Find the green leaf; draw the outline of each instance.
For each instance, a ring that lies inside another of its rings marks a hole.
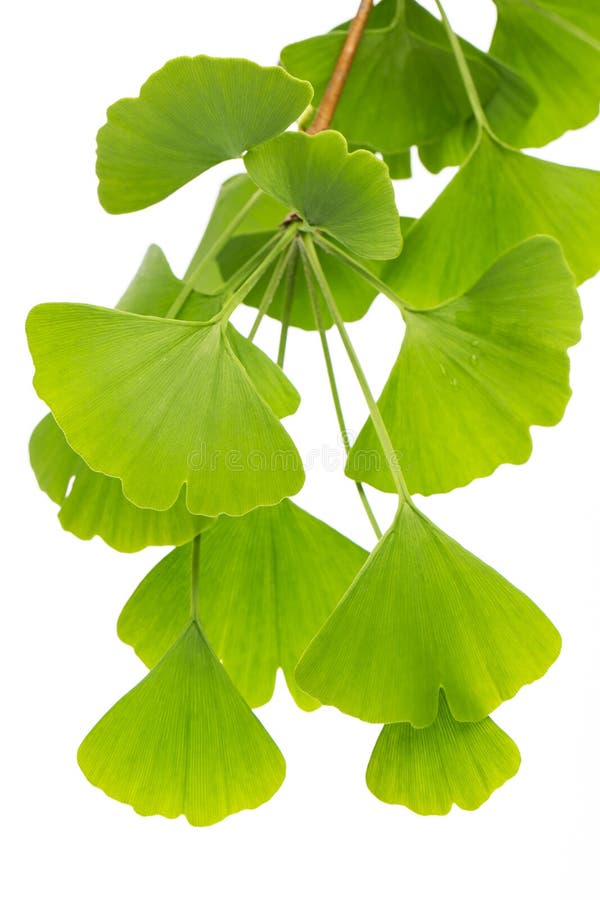
[[[566,265],[559,246],[552,238],[536,237],[517,246],[502,257],[463,297],[428,311],[402,311],[407,326],[401,350],[378,403],[411,493],[431,494],[448,491],[491,473],[500,463],[524,463],[533,448],[529,428],[533,425],[555,425],[560,419],[570,396],[568,348],[580,339],[581,310],[572,275]],[[396,490],[370,418],[351,450],[346,470],[349,476],[388,491]]]
[[[412,174],[411,157],[410,150],[387,154],[383,156],[384,161],[388,167],[390,177],[394,180],[402,180],[411,178]]]
[[[332,121],[332,127],[342,132],[350,142],[371,147],[385,153],[394,153],[436,138],[460,121],[470,116],[471,110],[453,55],[447,47],[440,47],[420,34],[415,16],[416,4],[398,0],[383,0],[372,12]],[[290,45],[282,51],[281,60],[289,72],[311,81],[315,90],[315,104],[320,101],[346,37],[347,26],[340,26],[332,32]],[[477,87],[485,99],[494,92],[498,80],[495,71],[484,62],[470,56],[469,61]]]
[[[137,98],[120,100],[108,109],[106,124],[99,130],[97,168],[100,202],[109,213],[122,213],[142,209],[163,199],[204,171],[225,160],[238,157],[248,149],[282,132],[301,114],[311,101],[312,91],[310,85],[291,77],[279,67],[264,68],[244,59],[222,59],[198,56],[173,59],[146,81]]]
[[[214,519],[191,515],[186,507],[183,490],[174,506],[163,512],[139,508],[128,501],[123,494],[120,481],[93,471],[86,464],[70,447],[52,415],[47,415],[34,430],[29,445],[31,464],[41,489],[60,507],[59,519],[63,528],[85,541],[98,534],[108,545],[121,552],[135,552],[147,546],[176,545],[184,544],[213,523]]]
[[[520,146],[541,146],[560,136],[565,130],[582,127],[597,116],[600,98],[600,7],[596,1],[591,3],[580,0],[495,0],[498,11],[497,23],[491,46],[491,52],[512,67],[530,82],[540,100],[537,108],[519,136]]]
[[[519,750],[511,738],[489,718],[476,722],[459,723],[453,718],[441,691],[438,717],[431,726],[418,730],[406,723],[386,725],[381,731],[367,768],[367,784],[372,793],[384,802],[404,805],[420,815],[446,815],[454,804],[466,810],[474,810],[483,804],[495,790],[516,774],[520,764]]]
[[[165,317],[184,286],[184,282],[174,275],[162,250],[157,245],[150,245],[140,266],[129,286],[117,304],[117,309],[142,315]],[[192,291],[179,314],[179,318],[185,319],[205,321],[217,314],[221,307],[220,297]]]
[[[202,536],[199,594],[200,617],[209,640],[239,690],[252,708],[266,703],[272,696],[277,668],[282,668],[294,699],[305,710],[313,709],[319,704],[298,689],[292,674],[301,653],[340,599],[368,555],[362,548],[286,499],[277,506],[257,509],[240,518],[222,517],[212,531]],[[149,668],[154,665],[184,627],[190,609],[191,544],[169,553],[143,580],[122,611],[118,625],[119,637],[134,648]]]
[[[419,728],[430,725],[437,717],[440,689],[444,689],[452,715],[460,721],[478,721],[524,686],[542,676],[560,652],[560,635],[536,605],[491,568],[464,549],[406,502],[335,610],[304,653],[296,669],[296,679],[301,688],[324,703],[367,721],[388,723],[406,721]]]
[[[324,230],[357,255],[373,259],[388,259],[397,256],[401,248],[401,235],[393,188],[386,165],[367,151],[361,149],[349,154],[344,136],[334,131],[325,131],[315,135],[289,131],[248,152],[244,159],[249,176],[264,191],[299,214],[311,227]]]
[[[284,375],[258,351],[248,351],[246,363],[260,353],[261,367],[252,365],[252,379],[232,349],[230,339],[219,321],[207,325],[177,320],[165,320],[80,304],[41,304],[29,314],[27,328],[31,351],[36,363],[35,388],[53,412],[70,445],[96,471],[121,479],[126,497],[139,506],[165,511],[175,504],[185,483],[187,508],[196,515],[242,514],[259,505],[271,505],[298,491],[304,482],[302,463],[292,441],[262,396],[279,392]]]
[[[549,234],[558,240],[578,283],[592,276],[600,266],[600,172],[558,165],[525,155],[497,143],[483,132],[476,148],[452,181],[407,235],[402,255],[386,266],[384,277],[410,306],[421,308],[432,307],[445,300],[462,294],[504,253],[517,243],[538,234]]]
[[[142,263],[129,287],[117,305],[118,309],[149,316],[165,317],[185,284],[174,275],[162,251],[156,245],[152,245],[147,252]],[[280,419],[294,413],[299,406],[300,396],[279,367],[257,347],[238,333],[233,326],[228,325],[227,334],[230,346],[261,393],[263,398]],[[214,295],[207,295],[192,291],[178,315],[180,319],[206,322],[221,310],[221,298]],[[183,543],[180,541],[169,541],[165,543]]]
[[[172,819],[183,814],[192,825],[210,825],[237,811],[255,808],[269,799],[279,788],[285,776],[285,762],[278,748],[233,685],[196,624],[191,622],[176,643],[142,682],[127,694],[103,717],[82,742],[78,754],[79,765],[89,781],[115,799],[131,805],[141,815],[161,815]]]

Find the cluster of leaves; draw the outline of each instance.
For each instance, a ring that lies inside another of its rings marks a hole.
[[[379,798],[428,814],[478,806],[520,766],[518,748],[488,717],[500,704],[546,671],[561,650],[559,633],[532,601],[420,513],[412,495],[445,492],[530,456],[532,425],[553,425],[561,418],[570,394],[567,349],[578,341],[581,313],[575,286],[600,268],[600,174],[546,162],[523,153],[596,116],[600,89],[600,11],[574,0],[497,0],[498,22],[489,54],[455,37],[440,6],[441,22],[411,0],[381,0],[371,15],[330,130],[313,135],[286,129],[320,99],[346,37],[347,25],[284,49],[280,68],[263,68],[241,59],[178,58],[150,77],[137,98],[116,102],[98,136],[99,197],[106,211],[124,214],[156,203],[220,161],[242,157],[246,171],[224,183],[201,242],[182,280],[175,276],[160,248],[152,246],[115,310],[74,303],[42,304],[30,312],[27,325],[38,393],[51,410],[33,432],[29,453],[40,486],[58,506],[62,526],[84,540],[97,534],[118,551],[132,552],[153,544],[174,547],[141,583],[122,611],[117,630],[151,671],[94,726],[79,748],[79,764],[90,781],[143,814],[182,815],[203,826],[268,800],[283,781],[286,763],[252,710],[270,700],[279,667],[298,706],[309,711],[324,703],[383,727],[367,769],[367,785]],[[319,332],[342,432],[343,416],[326,341],[332,324],[339,330],[371,413],[346,462],[379,538],[370,554],[290,501],[305,481],[300,455],[280,421],[295,412],[301,398],[282,370],[287,329],[294,326]],[[397,304],[407,325],[402,348],[378,403],[371,393],[343,323],[362,317],[378,292]],[[430,169],[461,164],[449,185],[418,222],[398,217],[391,177],[409,177],[412,145]],[[382,536],[362,484],[398,494],[398,513]],[[277,365],[251,342],[265,314],[281,321],[282,337]],[[229,318],[241,302],[259,308],[248,339],[236,331]]]

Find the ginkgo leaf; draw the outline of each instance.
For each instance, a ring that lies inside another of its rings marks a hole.
[[[214,519],[193,515],[187,510],[183,490],[174,506],[164,511],[138,508],[124,497],[120,480],[92,471],[70,446],[50,413],[34,429],[29,446],[31,464],[41,489],[60,507],[59,520],[64,528],[81,539],[88,540],[97,534],[112,547],[121,552],[135,552],[147,546],[176,545],[185,544],[197,534],[214,523]]]
[[[301,653],[335,606],[368,556],[364,550],[287,499],[275,507],[259,508],[240,518],[221,517],[210,533],[203,534],[199,578],[199,615],[209,640],[242,695],[252,707],[263,705],[272,697],[277,669],[282,668],[294,699],[304,710],[314,709],[319,703],[298,689],[292,674]],[[151,668],[185,626],[190,606],[191,544],[172,551],[145,577],[122,611],[117,628],[122,640],[132,645],[143,661]]]
[[[163,317],[167,315],[173,303],[185,286],[183,281],[174,275],[162,251],[154,245],[149,248],[137,273],[116,308],[142,315]],[[245,339],[229,324],[226,330],[230,345],[264,399],[280,419],[293,414],[299,406],[300,396],[279,367],[274,365],[270,358],[251,342]],[[217,295],[208,295],[192,291],[177,316],[185,320],[205,322],[218,313],[221,307],[221,298]]]
[[[184,282],[175,276],[162,250],[157,245],[150,245],[140,266],[129,286],[117,304],[117,308],[127,312],[160,317],[165,317],[184,286]],[[191,291],[177,318],[206,321],[218,313],[222,304],[218,296]]]
[[[402,311],[407,326],[402,348],[378,402],[411,493],[429,494],[443,492],[490,474],[500,463],[523,463],[531,453],[530,425],[555,425],[560,419],[570,396],[568,348],[580,339],[581,309],[572,275],[566,265],[559,245],[552,238],[538,237],[526,241],[507,253],[462,297],[428,311]],[[383,490],[396,490],[370,418],[350,451],[346,474]]]
[[[600,102],[600,5],[579,0],[494,0],[499,12],[490,52],[516,70],[530,82],[538,97],[539,102],[535,111],[520,135],[520,146],[541,146],[560,136],[565,130],[582,127],[597,116]]]
[[[489,718],[474,722],[458,722],[452,716],[441,691],[438,715],[434,723],[426,728],[416,729],[407,723],[385,725],[378,738],[368,765],[366,777],[368,787],[375,796],[387,803],[404,805],[420,815],[446,815],[454,804],[466,810],[474,810],[483,804],[493,792],[517,773],[520,763],[520,753],[512,739]]]
[[[263,391],[273,392],[269,370],[278,384],[285,377],[262,354],[260,368],[253,367],[252,380],[234,352],[221,322],[206,325],[178,320],[165,320],[87,305],[58,303],[37,305],[29,315],[27,327],[31,351],[36,364],[35,387],[54,414],[70,445],[95,470],[121,479],[125,495],[136,505],[164,511],[174,505],[186,484],[186,505],[193,514],[212,516],[225,512],[237,516],[259,505],[271,505],[298,491],[305,480],[301,460],[288,434],[263,398]]]
[[[249,151],[243,159],[251,179],[264,191],[297,213],[311,227],[324,230],[356,254],[371,259],[389,259],[397,256],[401,248],[401,235],[393,188],[386,165],[369,152],[362,149],[349,154],[344,136],[332,130],[313,135],[297,132],[285,133]]]
[[[310,103],[312,90],[309,84],[291,77],[280,67],[261,67],[245,59],[222,59],[198,56],[173,59],[148,79],[141,89],[139,97],[120,100],[108,109],[106,124],[99,130],[97,168],[100,202],[109,213],[122,213],[142,209],[163,199],[204,171],[225,160],[238,157],[248,149],[284,131]]]
[[[409,305],[421,308],[435,306],[440,302],[462,294],[505,252],[518,243],[537,234],[549,234],[558,240],[578,283],[592,276],[600,266],[600,172],[559,165],[528,156],[500,144],[483,131],[474,151],[452,181],[407,235],[401,257],[385,266],[384,278]]]
[[[449,48],[434,43],[418,32],[418,5],[407,0],[382,0],[372,11],[332,120],[332,127],[342,132],[350,142],[390,154],[435,139],[471,113],[467,96],[453,55]],[[347,27],[341,26],[332,32],[290,45],[282,51],[281,60],[289,72],[311,81],[315,90],[315,104],[320,101],[345,40]],[[474,79],[482,96],[487,99],[496,89],[497,76],[493,68],[467,52]]]
[[[101,719],[82,742],[78,752],[78,762],[87,779],[115,799],[131,805],[141,815],[161,815],[172,819],[183,814],[193,826],[210,825],[237,811],[255,808],[269,799],[279,788],[285,776],[285,762],[278,748],[235,688],[195,622],[190,623],[179,639],[151,672]]]
[[[539,608],[495,571],[464,549],[406,502],[341,601],[300,659],[295,678],[303,690],[325,703],[366,721],[387,723],[405,721],[417,727],[429,726],[437,717],[440,689],[444,688],[452,716],[461,721],[478,721],[527,684],[542,676],[560,652],[560,635]]]
[[[400,151],[394,153],[388,153],[383,156],[384,161],[388,167],[390,178],[397,180],[409,179],[412,175],[412,171],[410,150]]]

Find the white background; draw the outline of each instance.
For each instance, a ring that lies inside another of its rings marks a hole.
[[[164,897],[261,898],[408,896],[419,898],[592,898],[598,896],[597,862],[599,782],[598,749],[598,424],[597,380],[600,367],[600,280],[583,286],[584,341],[571,352],[574,396],[563,421],[555,430],[534,429],[534,455],[525,467],[504,466],[491,478],[421,504],[430,517],[532,596],[554,620],[564,636],[564,652],[549,674],[500,709],[496,718],[519,743],[523,757],[521,772],[477,812],[422,819],[403,808],[385,806],[367,792],[363,773],[378,730],[330,710],[302,714],[279,682],[274,702],[258,711],[289,761],[287,781],[273,800],[256,811],[239,814],[210,829],[193,829],[184,820],[144,819],[86,783],[75,762],[77,744],[103,712],[145,674],[140,660],[115,637],[115,621],[122,604],[163,550],[148,550],[131,557],[113,552],[98,539],[84,544],[60,529],[54,505],[38,489],[27,464],[27,436],[45,410],[33,392],[23,324],[28,308],[42,300],[72,300],[114,305],[151,241],[161,244],[177,273],[184,271],[222,180],[240,166],[226,163],[154,208],[130,216],[108,217],[96,202],[94,168],[95,134],[109,102],[136,93],[144,79],[171,56],[199,53],[246,56],[271,65],[284,44],[325,30],[354,12],[355,0],[171,2],[37,0],[13,5],[2,31],[2,213],[4,220],[2,353],[4,402],[3,592],[1,821],[7,828],[2,878],[6,898],[160,898]],[[287,423],[302,452],[339,442],[316,337],[294,332],[289,341],[288,372],[304,396],[300,412]],[[366,546],[372,546],[371,533],[351,483],[318,465],[310,471],[300,503]],[[350,328],[375,390],[379,391],[399,348],[401,321],[389,302],[379,298],[363,322]],[[485,47],[495,21],[493,3],[448,0],[447,9],[458,31]],[[542,151],[550,159],[576,165],[598,165],[600,128],[594,124]],[[449,170],[435,179],[415,165],[415,180],[397,185],[398,202],[403,214],[420,214],[451,176]],[[357,431],[365,411],[337,341],[332,339],[350,425]],[[269,319],[258,334],[263,347],[274,352],[279,329]],[[391,513],[391,498],[378,496],[375,503],[384,523]],[[238,319],[246,328],[253,317],[242,312]]]

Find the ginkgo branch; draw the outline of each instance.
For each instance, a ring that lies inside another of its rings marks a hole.
[[[349,28],[347,36],[312,123],[306,130],[310,134],[315,134],[330,127],[335,111],[343,90],[357,51],[373,5],[373,0],[361,0],[358,10]]]
[[[334,369],[319,301],[314,280],[314,276],[310,267],[303,244],[300,244],[302,253],[303,264],[316,326],[319,332],[320,339],[333,402],[346,455],[347,458],[351,448],[335,375]],[[356,488],[370,523],[378,541],[382,536],[382,532],[365,492],[364,485],[359,481],[355,481]]]

